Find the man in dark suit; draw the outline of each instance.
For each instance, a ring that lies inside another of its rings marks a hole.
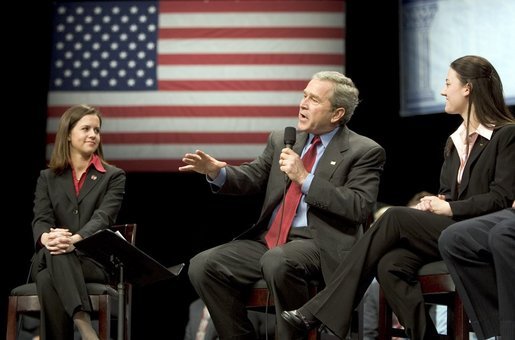
[[[235,195],[247,195],[265,193],[263,206],[258,221],[234,240],[202,252],[190,260],[189,279],[209,310],[221,339],[255,339],[255,332],[246,312],[245,303],[246,294],[254,282],[264,277],[275,303],[276,313],[299,306],[308,299],[308,282],[312,279],[328,278],[362,233],[362,226],[372,214],[377,197],[379,183],[385,160],[385,150],[375,142],[352,131],[346,126],[359,102],[358,91],[351,79],[338,72],[324,71],[314,75],[306,87],[300,105],[295,143],[289,148],[281,131],[272,132],[263,153],[250,163],[234,166],[217,160],[200,150],[185,155],[183,160],[186,165],[179,168],[180,171],[195,171],[206,175],[214,192]],[[280,229],[291,227],[285,243],[271,243],[267,234],[270,225],[287,214],[287,209],[279,209],[286,183],[301,191],[300,203],[293,221]],[[277,331],[279,339],[297,339],[306,336],[277,316]],[[321,142],[316,148],[316,161],[311,171],[307,171],[301,158],[308,150],[314,137],[319,135]]]

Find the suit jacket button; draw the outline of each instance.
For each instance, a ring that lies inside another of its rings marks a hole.
[[[73,212],[73,214],[76,214],[74,215],[78,214],[78,209],[74,209]]]

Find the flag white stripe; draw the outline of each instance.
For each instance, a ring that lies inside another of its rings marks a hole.
[[[331,28],[343,28],[345,25],[345,17],[344,13],[327,13],[305,12],[278,13],[262,12],[245,13],[239,12],[237,13],[164,13],[159,15],[160,25],[161,28],[236,28],[240,27],[247,28],[259,28],[276,27],[281,28],[285,27],[300,28],[313,28],[318,27]]]
[[[194,152],[198,148],[210,154],[211,156],[225,160],[236,159],[250,159],[254,158],[262,152],[265,146],[261,144],[239,144],[236,146],[233,144],[193,144],[126,144],[122,145],[104,144],[103,147],[105,158],[109,160],[133,160],[156,159],[181,159],[185,153],[189,153]],[[49,159],[54,144],[48,144],[46,148],[47,158]]]
[[[180,66],[165,65],[158,67],[158,78],[161,80],[252,80],[304,80],[308,81],[312,75],[321,70],[329,70],[343,72],[343,65],[307,65],[303,66],[291,65],[278,65],[274,66],[268,65],[225,65],[221,66],[213,65],[189,66],[180,65]]]
[[[103,117],[102,132],[107,133],[126,132],[130,133],[139,132],[143,133],[150,132],[217,132],[233,133],[240,132],[267,132],[278,129],[297,124],[297,116],[289,118],[256,117],[244,118],[224,117],[208,118],[204,117],[198,118],[191,117],[185,118],[115,118]],[[53,117],[48,119],[47,128],[47,132],[52,133],[56,133],[60,118]]]
[[[217,54],[240,53],[308,53],[340,54],[344,53],[344,40],[340,39],[319,38],[313,39],[256,39],[242,38],[240,39],[160,39],[158,42],[158,48],[159,54],[180,54],[189,53],[204,54],[208,53]]]
[[[70,106],[79,103],[89,103],[98,106],[190,106],[194,107],[205,106],[298,106],[303,94],[298,91],[281,91],[279,96],[277,91],[237,91],[233,92],[227,91],[130,91],[125,92],[97,91],[78,92],[56,91],[50,91],[48,98],[48,106]]]

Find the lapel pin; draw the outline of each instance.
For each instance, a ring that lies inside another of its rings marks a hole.
[[[336,161],[331,161],[330,163],[331,165],[335,165],[336,163]]]
[[[96,175],[92,175],[91,178],[92,180],[96,180],[97,178],[97,176]]]

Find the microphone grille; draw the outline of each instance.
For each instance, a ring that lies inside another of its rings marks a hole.
[[[295,144],[296,138],[296,129],[293,127],[286,127],[284,131],[284,143],[285,145],[289,145],[291,146]]]

